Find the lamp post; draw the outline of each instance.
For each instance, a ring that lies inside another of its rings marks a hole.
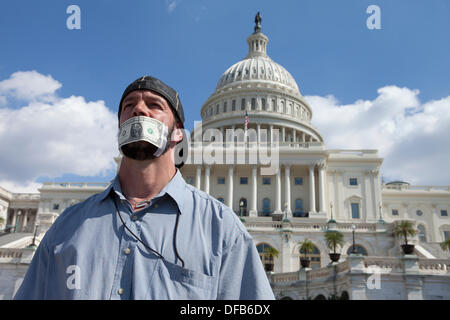
[[[332,210],[333,206],[333,202],[330,202],[331,217],[330,219],[327,223],[327,231],[336,231],[337,224],[335,220],[333,218],[333,212]]]
[[[354,224],[352,224],[352,230],[353,240],[353,244],[351,254],[356,254],[355,239],[355,233],[356,225]]]
[[[19,221],[21,215],[21,211],[19,210],[17,214],[16,225],[15,223],[14,232],[15,234],[17,231],[17,229]]]
[[[382,206],[381,201],[379,205],[380,211],[380,217],[379,221],[380,223],[384,223],[384,221],[382,217]]]
[[[245,221],[242,217],[242,213],[244,205],[244,201],[242,199],[239,204],[239,213],[241,222],[245,222]]]

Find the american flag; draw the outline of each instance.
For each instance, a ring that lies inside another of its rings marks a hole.
[[[248,124],[249,122],[247,110],[246,109],[245,116],[245,124],[244,122],[245,126],[245,130],[246,132],[248,128]]]

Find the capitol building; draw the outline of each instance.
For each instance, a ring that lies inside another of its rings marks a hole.
[[[439,245],[450,238],[450,186],[415,186],[403,181],[386,182],[381,180],[380,172],[383,161],[376,150],[340,150],[328,149],[319,129],[313,126],[314,107],[304,99],[293,75],[268,56],[269,39],[261,30],[260,20],[256,19],[253,33],[247,38],[248,56],[231,66],[220,76],[215,90],[199,109],[202,120],[186,138],[187,150],[181,172],[186,181],[223,202],[237,214],[253,238],[277,299],[348,299],[352,300],[399,299],[439,300],[450,299],[450,254]],[[37,194],[19,194],[0,188],[0,217],[4,218],[0,240],[0,299],[10,299],[18,288],[25,274],[37,244],[57,217],[68,207],[104,190],[109,183],[62,183],[44,182]],[[406,254],[401,250],[405,240],[393,231],[404,221],[409,221],[417,233],[408,238],[408,243],[414,245],[414,251]],[[326,235],[331,232],[341,233],[344,239],[335,251],[341,255],[332,261]],[[303,252],[300,246],[307,238],[312,244],[312,250]],[[309,258],[309,265],[302,265],[302,257]]]

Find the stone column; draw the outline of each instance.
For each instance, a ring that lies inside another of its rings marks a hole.
[[[285,208],[284,208],[287,212],[287,216],[290,217],[292,217],[291,205],[291,200],[290,181],[290,167],[289,165],[285,165]]]
[[[325,212],[326,210],[325,197],[325,171],[326,165],[325,161],[321,161],[318,165],[319,173],[319,211],[321,212]]]
[[[280,167],[277,168],[276,179],[276,196],[275,209],[275,213],[282,213],[281,208],[281,180]]]
[[[228,168],[228,191],[227,204],[234,212],[233,207],[233,174],[234,166],[232,165],[231,164]]]
[[[292,141],[294,145],[296,142],[296,131],[294,128],[292,131],[292,138],[293,136]]]
[[[11,223],[12,228],[14,228],[16,221],[16,210],[14,209],[10,209],[10,215],[12,216]]]
[[[258,216],[257,209],[257,166],[253,166],[252,169],[252,191],[251,208],[249,214],[249,216]]]
[[[201,187],[201,173],[202,169],[201,165],[198,165],[196,169],[196,188],[200,189]]]
[[[316,212],[315,199],[315,193],[314,170],[315,164],[310,164],[309,167],[309,180],[310,204],[310,209],[309,214],[314,213]]]
[[[211,166],[207,165],[205,167],[205,189],[204,191],[209,194],[210,186],[210,167]]]
[[[285,132],[285,128],[283,125],[282,130],[282,142],[286,142],[285,136],[286,138]]]
[[[257,124],[257,142],[260,143],[261,143],[261,125],[259,124]]]
[[[273,142],[273,125],[268,126],[270,127],[270,132],[269,134],[270,138],[269,138],[270,140],[269,141],[271,145]]]

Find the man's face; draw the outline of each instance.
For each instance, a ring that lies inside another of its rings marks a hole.
[[[165,153],[172,145],[171,141],[177,143],[180,139],[179,135],[172,137],[175,127],[180,127],[167,100],[158,94],[148,90],[131,91],[124,99],[121,106],[121,112],[119,122],[120,125],[129,119],[136,116],[146,116],[160,121],[168,126],[168,141]],[[154,158],[153,154],[156,150],[156,147],[145,141],[138,141],[126,145],[122,147],[122,152],[128,157],[137,160],[149,160]]]

